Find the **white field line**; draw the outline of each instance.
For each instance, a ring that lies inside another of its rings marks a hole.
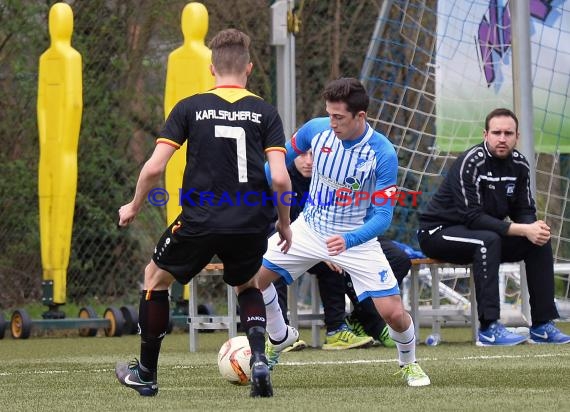
[[[417,359],[419,362],[448,360],[455,361],[472,361],[485,360],[508,359],[519,359],[542,358],[559,357],[563,356],[568,357],[570,353],[558,353],[554,354],[519,355],[486,355],[468,356],[452,358],[440,358],[426,357]],[[313,365],[338,365],[361,364],[377,364],[396,363],[398,359],[379,359],[363,360],[339,361],[321,361],[299,362],[279,362],[280,365],[298,366]]]
[[[442,358],[430,357],[418,358],[418,361],[423,362],[428,361],[432,362],[443,361],[470,361],[489,360],[512,359],[551,358],[549,357],[570,357],[570,353],[558,353],[554,354],[541,354],[519,355],[479,355],[449,358]],[[82,370],[80,369],[51,369],[16,372],[0,372],[0,377],[8,376],[35,375],[50,375],[80,373],[107,373],[114,372],[114,368],[105,368],[101,369]],[[396,363],[397,359],[373,359],[369,360],[331,361],[314,361],[292,362],[280,362],[279,365],[293,366],[334,365],[369,364],[379,364]],[[210,365],[178,365],[170,367],[173,369],[191,369],[199,367],[209,367]]]

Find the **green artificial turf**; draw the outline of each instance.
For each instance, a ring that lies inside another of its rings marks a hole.
[[[522,345],[506,348],[480,348],[469,342],[470,329],[449,328],[441,330],[444,342],[434,348],[420,344],[417,351],[419,362],[433,380],[430,387],[410,388],[395,374],[398,370],[395,349],[377,348],[331,351],[310,348],[302,351],[284,354],[272,375],[275,397],[267,399],[249,399],[249,387],[231,385],[219,376],[216,363],[218,349],[227,338],[226,332],[199,334],[199,351],[190,353],[188,334],[177,330],[165,338],[159,362],[159,395],[153,398],[145,398],[118,383],[114,375],[114,364],[139,355],[139,337],[131,335],[116,338],[98,337],[34,337],[24,340],[15,340],[7,336],[0,342],[0,409],[10,411],[126,411],[149,410],[176,411],[180,410],[213,411],[303,411],[364,410],[409,411],[471,411],[570,410],[570,345]],[[302,337],[310,343],[310,330],[302,330]],[[561,328],[569,333],[570,324],[562,324]]]

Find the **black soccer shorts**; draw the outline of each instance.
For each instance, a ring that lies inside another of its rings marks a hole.
[[[265,232],[258,234],[197,234],[189,233],[177,219],[163,234],[157,244],[152,258],[156,265],[162,269],[172,274],[177,281],[183,284],[187,283],[211,261],[214,255],[218,256],[224,265],[224,281],[231,286],[236,286],[246,283],[256,274],[261,265],[263,256],[267,248],[267,236]]]

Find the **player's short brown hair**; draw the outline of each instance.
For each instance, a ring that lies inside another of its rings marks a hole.
[[[358,79],[352,78],[339,78],[341,79],[334,80],[327,84],[321,96],[328,102],[342,102],[346,103],[347,109],[354,117],[361,111],[367,112],[369,104],[369,97],[363,85]]]
[[[212,51],[212,65],[216,68],[217,72],[223,75],[240,73],[246,70],[246,66],[250,61],[249,47],[251,41],[248,35],[236,29],[225,29],[216,34],[214,38],[210,41],[209,46]]]

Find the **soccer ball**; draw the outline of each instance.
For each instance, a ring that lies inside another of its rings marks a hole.
[[[251,372],[250,365],[251,351],[248,340],[246,336],[238,336],[230,339],[225,342],[220,349],[218,355],[218,366],[220,374],[231,383],[239,385],[246,385],[249,381]]]

